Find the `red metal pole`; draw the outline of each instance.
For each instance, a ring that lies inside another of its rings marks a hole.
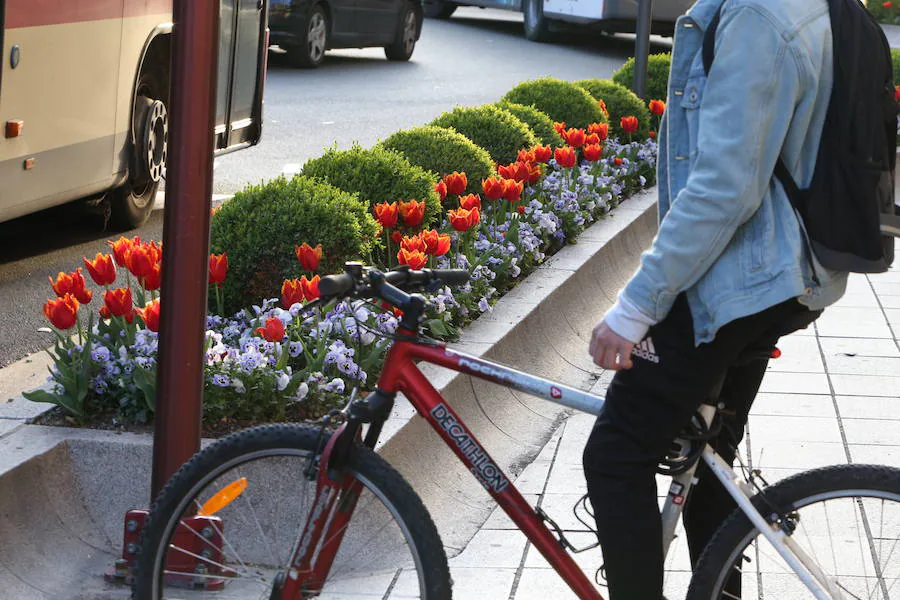
[[[216,103],[217,61],[219,34],[219,0],[174,0],[173,19],[171,118],[163,240],[163,276],[157,383],[157,398],[151,493],[154,497],[176,470],[199,449],[204,371],[203,349],[206,317],[210,217],[213,169],[214,120]]]

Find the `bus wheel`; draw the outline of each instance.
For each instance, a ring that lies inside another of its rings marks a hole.
[[[447,19],[455,12],[458,6],[457,4],[444,0],[424,0],[423,7],[424,16],[428,18],[439,19]]]
[[[153,97],[159,88],[152,85],[152,76],[142,77],[135,105],[133,126],[134,138],[127,182],[119,188],[111,192],[111,226],[118,230],[134,229],[144,224],[151,214],[165,167],[167,155],[168,115],[166,104],[162,101]]]
[[[543,0],[523,0],[524,31],[526,39],[537,42],[544,42],[549,40],[549,24],[543,13]]]

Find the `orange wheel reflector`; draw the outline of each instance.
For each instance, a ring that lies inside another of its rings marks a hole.
[[[227,506],[244,492],[247,486],[247,482],[246,478],[241,478],[222,489],[205,502],[198,512],[198,516],[205,517],[212,516]]]
[[[772,350],[771,354],[771,358],[776,359],[780,358],[782,354],[782,353],[780,349],[776,347]]]

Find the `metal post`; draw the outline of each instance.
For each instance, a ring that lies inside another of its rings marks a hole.
[[[652,0],[638,0],[638,6],[636,28],[635,63],[634,74],[634,92],[640,97],[646,100],[647,86],[647,71],[652,21]]]
[[[219,26],[219,0],[174,0],[171,111],[171,132],[169,143],[166,203],[164,214],[162,302],[158,358],[157,397],[151,492],[153,498],[176,470],[199,449],[204,371],[203,349],[206,318],[210,216],[212,185]]]

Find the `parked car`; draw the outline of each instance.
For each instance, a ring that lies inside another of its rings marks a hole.
[[[394,61],[405,61],[410,59],[421,32],[423,14],[421,2],[412,0],[271,0],[269,17],[270,43],[284,50],[289,61],[296,66],[313,69],[321,64],[327,50],[343,48],[383,47],[387,58]]]
[[[637,4],[636,0],[423,0],[425,17],[443,19],[449,18],[459,5],[506,9],[523,13],[525,38],[534,41],[547,41],[551,31],[569,26],[583,26],[611,33],[635,31]],[[675,21],[694,4],[696,0],[656,0],[652,6],[652,32],[659,35],[672,36]]]

